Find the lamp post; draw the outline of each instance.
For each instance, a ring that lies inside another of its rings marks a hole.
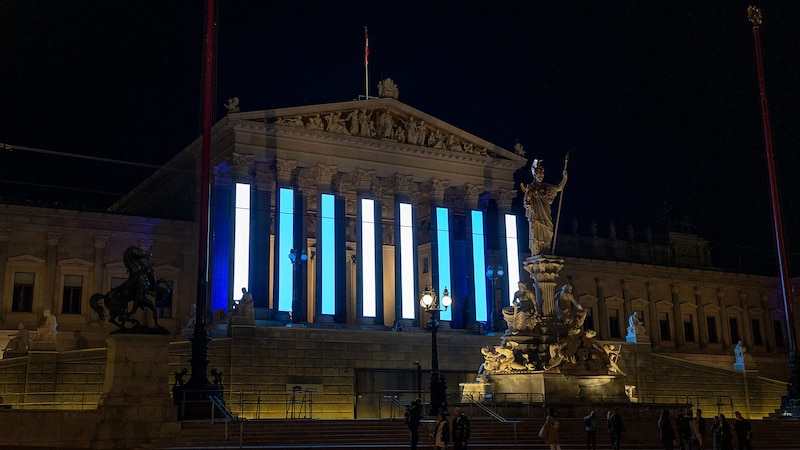
[[[303,250],[297,249],[291,249],[289,255],[288,255],[293,267],[293,278],[292,301],[292,324],[299,324],[303,323],[304,309],[298,297],[298,293],[299,289],[298,284],[298,272],[299,266],[307,261],[308,257],[304,248]]]
[[[439,411],[446,408],[446,381],[443,375],[439,374],[438,363],[438,352],[436,335],[439,325],[439,320],[440,312],[447,309],[451,304],[452,300],[446,287],[444,290],[440,301],[434,290],[426,287],[420,300],[420,304],[424,310],[431,315],[426,327],[430,329],[432,338],[432,352],[431,375],[429,383],[431,392],[430,403],[430,411],[431,415],[437,415]]]
[[[487,320],[490,332],[499,331],[495,322],[495,313],[496,307],[495,290],[496,281],[506,275],[502,267],[498,265],[496,269],[491,265],[488,265],[486,271],[486,275],[490,283],[491,289],[491,294],[489,299],[490,307],[487,313],[489,316]]]

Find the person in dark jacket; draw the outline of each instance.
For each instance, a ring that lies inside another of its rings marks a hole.
[[[665,450],[673,450],[676,436],[672,425],[670,419],[669,411],[667,409],[663,409],[658,420],[659,436]]]
[[[622,435],[625,430],[618,408],[614,408],[610,420],[609,428],[612,444],[613,450],[620,450],[621,441]]]
[[[419,426],[422,415],[422,410],[421,399],[417,398],[410,406],[407,418],[407,425],[411,433],[411,450],[417,450],[417,447],[419,439]]]
[[[735,418],[734,427],[737,438],[739,450],[752,450],[751,441],[751,427],[749,421],[743,418],[739,411],[735,411],[734,416]]]
[[[452,423],[452,433],[454,450],[466,450],[470,435],[470,420],[467,415],[462,413],[460,408],[456,407],[454,410],[454,415]]]

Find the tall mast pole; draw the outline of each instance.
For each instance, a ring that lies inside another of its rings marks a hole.
[[[368,66],[369,46],[368,29],[365,25],[364,29],[365,33],[365,53],[364,57],[365,77],[365,100],[369,100],[369,79]]]
[[[777,249],[788,339],[789,379],[788,396],[783,398],[782,406],[788,405],[788,400],[797,398],[800,394],[800,386],[798,386],[798,369],[796,347],[796,341],[794,332],[793,301],[791,281],[785,243],[776,172],[772,142],[764,74],[761,51],[760,28],[762,21],[762,15],[760,9],[755,6],[747,6],[748,19],[753,25],[752,29],[754,38],[763,128],[768,168],[770,190],[772,203],[773,217],[777,245]]]
[[[559,204],[558,206],[556,220],[554,228],[554,232],[551,249],[551,253],[555,255],[556,242],[558,231],[563,200],[564,192],[562,188],[559,198]],[[567,152],[565,156],[565,160],[564,167],[563,171],[566,173],[569,159],[569,152]]]

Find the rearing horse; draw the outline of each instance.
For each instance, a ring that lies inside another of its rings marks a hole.
[[[158,324],[158,314],[156,308],[156,303],[171,300],[172,290],[167,281],[162,279],[156,280],[152,265],[152,253],[135,246],[130,246],[126,250],[122,259],[128,273],[128,279],[119,286],[113,288],[105,295],[97,293],[90,297],[90,306],[97,314],[101,321],[105,320],[105,310],[108,310],[109,322],[120,328],[114,332],[141,333],[164,333],[169,332]],[[140,309],[152,311],[155,327],[151,328],[132,317]],[[132,303],[132,308],[128,309],[128,303]],[[128,328],[128,322],[134,325]]]

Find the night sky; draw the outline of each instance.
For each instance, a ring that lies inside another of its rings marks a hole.
[[[721,266],[734,266],[732,257],[774,259],[774,235],[752,31],[744,1],[353,1],[218,1],[215,122],[225,115],[224,100],[237,95],[245,111],[352,100],[364,92],[364,25],[370,28],[370,95],[376,95],[376,82],[389,76],[399,85],[400,101],[510,150],[518,140],[531,158],[544,158],[548,182],[558,183],[565,153],[571,153],[562,216],[566,228],[575,217],[586,235],[592,218],[597,221],[600,236],[607,235],[612,220],[622,236],[630,223],[642,235],[647,227],[689,230],[709,240]],[[200,1],[70,2],[0,0],[0,143],[45,150],[55,153],[0,150],[0,197],[12,201],[54,198],[66,205],[107,206],[149,174],[200,135],[204,10]],[[761,34],[775,156],[793,275],[800,271],[800,159],[797,155],[800,125],[800,2],[758,1],[764,16]],[[529,181],[527,170],[522,170],[518,181]]]

